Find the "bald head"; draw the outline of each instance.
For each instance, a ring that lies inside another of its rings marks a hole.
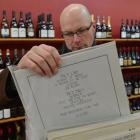
[[[80,4],[70,4],[63,10],[60,16],[60,24],[62,33],[66,44],[67,48],[73,51],[88,47],[91,47],[94,41],[94,33],[95,31],[93,26],[92,25],[91,16],[88,10],[84,5]]]
[[[79,22],[83,23],[83,21],[90,23],[91,22],[91,18],[90,14],[88,10],[84,5],[80,4],[71,4],[69,5],[65,8],[64,9],[61,14],[60,17],[60,24],[62,31],[64,27],[65,29],[65,25],[67,25],[68,28],[68,25],[74,24],[75,22]]]

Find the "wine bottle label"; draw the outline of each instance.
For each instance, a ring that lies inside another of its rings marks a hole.
[[[23,38],[21,37],[25,38],[26,36],[26,29],[24,28],[19,28],[19,37],[20,37]]]
[[[102,33],[100,32],[96,32],[96,38],[102,38]]]
[[[137,88],[134,89],[134,93],[135,95],[139,94],[139,89]]]
[[[139,84],[138,92],[140,95],[140,86]]]
[[[133,33],[132,35],[131,33],[131,37],[132,39],[136,38],[135,33]]]
[[[0,110],[0,119],[3,119],[3,110]]]
[[[121,38],[126,38],[126,32],[121,32]]]
[[[106,38],[107,36],[106,32],[102,32],[102,38]]]
[[[132,60],[132,64],[135,65],[136,64],[136,60]]]
[[[135,33],[135,38],[140,38],[140,33]]]
[[[40,33],[40,37],[48,37],[47,30],[41,30]]]
[[[119,58],[119,62],[120,66],[123,66],[123,58]]]
[[[11,37],[18,37],[18,28],[11,28]]]
[[[55,31],[53,30],[48,30],[48,37],[53,38],[55,37]]]
[[[34,37],[34,30],[31,28],[27,30],[29,31],[27,33],[29,38],[30,37]]]
[[[131,66],[132,65],[132,61],[131,58],[127,60],[128,65]]]
[[[129,65],[127,63],[127,60],[123,60],[123,65],[125,66]]]
[[[112,38],[112,32],[107,32],[107,38]]]
[[[4,109],[3,112],[4,118],[10,118],[11,116],[10,109]]]
[[[127,96],[131,96],[132,94],[132,86],[128,86],[127,89]]]
[[[126,38],[131,38],[131,34],[127,32],[126,34]]]
[[[1,36],[4,37],[9,37],[9,29],[1,29]]]

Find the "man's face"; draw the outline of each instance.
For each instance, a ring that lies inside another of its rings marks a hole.
[[[69,49],[73,51],[78,50],[84,48],[91,47],[93,43],[94,39],[94,30],[92,22],[88,21],[86,18],[82,17],[69,17],[69,19],[67,18],[63,20],[63,23],[61,23],[61,28],[64,39],[66,44]]]

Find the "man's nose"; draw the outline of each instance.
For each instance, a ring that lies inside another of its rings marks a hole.
[[[79,43],[80,41],[80,37],[76,34],[74,34],[73,38],[75,43]]]

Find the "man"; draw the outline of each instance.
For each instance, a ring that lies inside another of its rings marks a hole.
[[[92,23],[90,14],[86,7],[84,5],[78,4],[71,4],[65,8],[62,12],[60,16],[60,23],[62,34],[64,38],[66,46],[62,48],[61,54],[62,53],[66,53],[71,51],[75,51],[83,48],[90,47],[94,44],[94,34],[95,30]],[[32,70],[41,75],[46,75],[50,77],[57,73],[62,62],[61,57],[57,50],[54,47],[43,44],[42,44],[38,46],[33,46],[29,52],[26,55],[25,54],[17,65],[17,67],[23,69],[23,68],[27,68]],[[16,89],[13,82],[12,78],[8,69],[6,69],[1,72],[0,77],[0,103],[1,105],[10,104],[13,102],[18,101],[19,99]],[[32,140],[39,139],[39,138],[30,135],[36,134],[35,130],[34,130],[29,131],[33,133],[28,133],[30,134],[29,139]]]
[[[63,10],[60,16],[60,24],[63,37],[64,37],[65,43],[67,47],[62,48],[62,53],[70,52],[71,51],[75,51],[83,48],[90,47],[93,45],[94,41],[94,34],[95,30],[92,23],[91,16],[89,12],[85,6],[81,4],[70,4]],[[43,44],[42,44],[38,46],[33,46],[27,54],[25,54],[17,65],[17,67],[23,69],[23,68],[27,68],[32,70],[41,75],[46,75],[50,77],[57,73],[62,62],[61,57],[56,48]],[[10,70],[6,69],[1,72],[0,77],[0,105],[10,103],[16,99],[16,97],[18,98],[14,84],[9,71]]]

